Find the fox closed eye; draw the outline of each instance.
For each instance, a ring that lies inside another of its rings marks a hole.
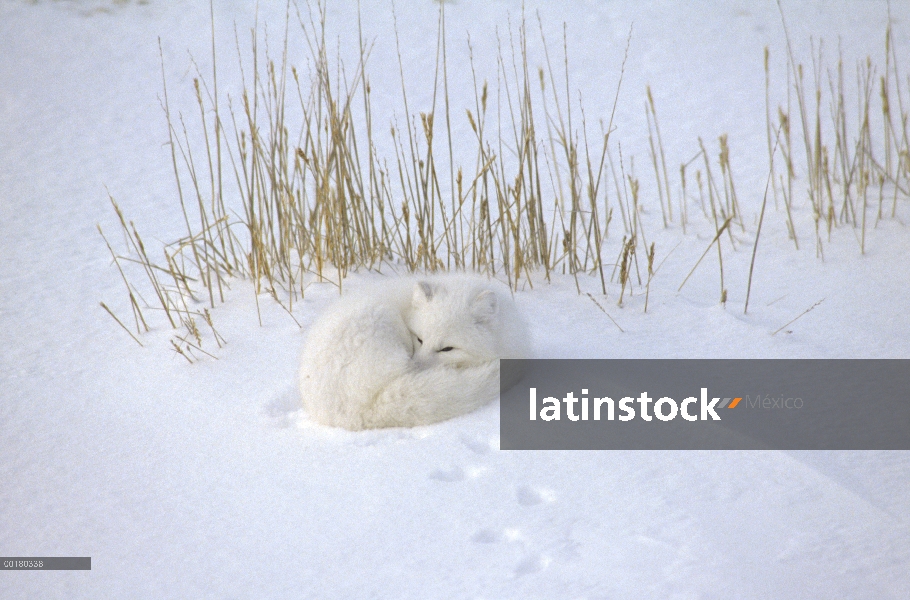
[[[438,352],[448,352],[453,350],[454,348],[450,346],[448,346],[438,350]]]

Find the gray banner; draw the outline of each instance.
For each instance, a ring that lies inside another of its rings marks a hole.
[[[910,450],[910,360],[547,360],[501,360],[501,448],[505,450],[538,449],[661,449]]]
[[[91,557],[0,557],[0,570],[91,570]]]

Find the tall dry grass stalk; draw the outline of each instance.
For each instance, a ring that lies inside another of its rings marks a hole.
[[[636,288],[643,290],[646,310],[654,275],[654,243],[649,244],[641,213],[657,202],[664,227],[690,227],[691,173],[694,169],[699,205],[714,235],[702,258],[717,244],[721,303],[726,302],[722,240],[737,250],[732,224],[745,233],[746,222],[735,184],[731,145],[724,134],[713,154],[699,138],[696,156],[681,164],[679,186],[671,185],[655,100],[648,85],[645,104],[653,185],[644,188],[630,159],[628,173],[620,142],[611,138],[632,32],[618,71],[612,114],[596,128],[588,122],[580,94],[572,95],[567,32],[564,26],[560,55],[551,53],[539,15],[534,35],[525,16],[501,38],[492,85],[477,74],[470,38],[467,43],[473,87],[473,106],[457,109],[451,102],[444,2],[440,6],[431,104],[414,112],[407,91],[405,66],[398,49],[402,115],[387,125],[375,123],[368,61],[372,48],[358,27],[356,61],[348,64],[330,50],[325,0],[305,8],[289,2],[278,54],[262,47],[257,25],[251,31],[246,55],[238,33],[234,38],[243,81],[240,95],[222,94],[218,86],[214,21],[212,17],[212,72],[193,77],[195,116],[172,111],[162,55],[162,106],[168,128],[168,144],[186,235],[163,248],[163,261],[153,261],[136,228],[111,199],[128,247],[124,257],[109,248],[128,292],[136,334],[149,329],[142,310],[159,309],[177,332],[172,340],[175,351],[191,361],[203,353],[203,342],[223,344],[208,311],[224,300],[226,289],[236,277],[252,280],[257,296],[266,292],[291,315],[310,281],[333,281],[341,291],[347,274],[358,269],[404,268],[409,271],[472,270],[502,277],[514,288],[532,284],[535,274],[569,273],[581,293],[581,277],[594,276],[604,297],[614,284],[619,307]],[[840,224],[856,229],[861,252],[866,247],[867,212],[877,206],[876,220],[896,214],[898,202],[910,189],[910,136],[890,25],[885,36],[886,65],[881,77],[870,60],[857,65],[858,119],[851,129],[842,58],[833,71],[825,67],[821,44],[813,45],[811,79],[795,58],[781,10],[787,41],[787,103],[777,108],[778,124],[772,124],[770,50],[765,49],[765,90],[770,192],[782,199],[788,231],[797,249],[795,180],[804,175],[814,222],[817,251],[821,257],[823,236]],[[299,27],[308,53],[308,71],[302,72],[288,62],[290,29]],[[603,255],[618,206],[623,236],[615,263],[605,262]],[[127,262],[138,264],[155,296],[146,303],[122,267]],[[795,95],[804,166],[799,169],[791,129],[791,94]],[[872,104],[877,82],[881,105],[881,136],[874,134]],[[453,122],[464,117],[474,139],[454,141]],[[539,66],[532,64],[529,38],[536,34],[544,54]],[[457,160],[454,148],[473,148],[469,161]],[[380,155],[380,136],[391,142],[391,155]],[[637,257],[647,257],[647,276],[642,279]],[[190,135],[186,119],[192,118],[201,136]],[[751,291],[757,231],[747,293]],[[103,308],[133,335],[105,304]]]

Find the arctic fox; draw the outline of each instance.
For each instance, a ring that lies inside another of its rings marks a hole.
[[[499,358],[530,358],[529,333],[505,285],[472,275],[449,274],[418,279],[406,278],[387,281],[360,294],[341,299],[312,326],[302,351],[300,375],[301,400],[311,419],[320,423],[354,430],[430,424],[467,413],[497,398],[499,391]]]

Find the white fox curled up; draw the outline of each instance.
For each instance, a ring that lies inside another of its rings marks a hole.
[[[439,422],[474,410],[499,397],[499,358],[531,358],[529,331],[505,284],[470,274],[447,274],[420,278],[397,278],[378,283],[360,293],[341,298],[316,321],[309,332],[301,355],[300,382],[301,399],[311,421],[353,430],[388,427],[408,427]]]

